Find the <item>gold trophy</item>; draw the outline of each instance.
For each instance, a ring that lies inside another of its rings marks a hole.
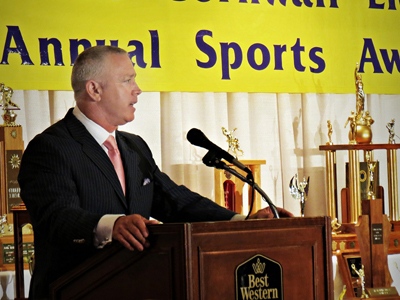
[[[370,144],[372,140],[372,135],[371,126],[374,122],[369,112],[370,111],[365,111],[365,94],[363,88],[362,75],[358,73],[359,67],[357,62],[357,65],[355,71],[356,98],[356,110],[351,112],[351,114],[347,120],[345,126],[346,127],[348,123],[350,123],[349,140],[349,144]]]
[[[355,264],[352,264],[351,267],[359,277],[361,282],[361,286],[362,292],[361,299],[369,298],[370,297],[366,294],[365,283],[365,276],[364,265],[361,266],[363,267],[359,270],[356,269]]]
[[[222,131],[223,135],[227,137],[227,141],[229,145],[228,152],[234,154],[235,158],[237,158],[239,152],[239,155],[243,155],[243,151],[240,148],[238,138],[233,135],[234,131],[238,130],[235,127],[234,129],[230,131],[223,127],[222,126]]]
[[[234,211],[236,210],[236,201],[235,197],[236,191],[236,187],[235,183],[231,179],[232,175],[226,171],[224,172],[226,179],[223,183],[225,206],[228,209]],[[231,131],[227,130],[226,128],[222,127],[222,132],[227,138],[228,146],[229,144],[228,152],[233,153],[237,159],[238,152],[243,156],[243,152],[240,148],[238,139],[232,133],[238,129],[236,128]]]
[[[4,124],[0,125],[0,196],[1,203],[0,210],[0,215],[10,214],[12,207],[21,205],[22,201],[20,197],[20,188],[17,179],[24,146],[22,136],[22,127],[15,122],[17,115],[15,111],[20,109],[18,105],[12,101],[13,89],[7,86],[3,83],[0,83],[0,107],[2,107],[3,112],[2,117],[4,121]]]
[[[16,110],[20,110],[19,106],[13,102],[11,100],[13,93],[13,89],[9,87],[6,87],[4,83],[0,83],[0,107],[3,107],[4,112],[2,116],[4,122],[3,126],[20,126],[15,123],[15,122],[17,115],[14,111]]]
[[[309,176],[307,180],[306,180],[304,176],[303,181],[299,182],[298,180],[298,176],[296,173],[292,178],[289,185],[291,196],[300,202],[300,207],[301,217],[304,217],[305,202],[306,202],[308,194],[309,186]]]
[[[330,120],[327,120],[328,134],[329,142],[328,140],[327,145],[333,145],[332,139],[332,135],[333,131],[332,125]]]

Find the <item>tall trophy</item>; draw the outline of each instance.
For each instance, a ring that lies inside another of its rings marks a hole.
[[[300,209],[301,217],[304,217],[305,202],[306,202],[308,196],[309,184],[309,176],[307,180],[306,180],[304,176],[303,181],[299,182],[297,173],[292,178],[289,185],[291,196],[301,203],[300,204]]]
[[[236,201],[235,197],[236,191],[236,187],[235,183],[231,179],[232,175],[228,172],[224,172],[226,179],[223,183],[224,197],[224,203],[226,208],[233,211],[236,211]],[[229,130],[223,127],[222,126],[222,131],[223,135],[227,137],[227,141],[229,146],[228,151],[234,155],[237,159],[238,154],[243,155],[243,151],[240,148],[238,138],[234,136],[234,132],[237,128],[232,129],[234,130]]]
[[[0,215],[2,216],[10,213],[12,207],[21,205],[22,201],[20,197],[20,188],[17,179],[24,146],[22,135],[22,127],[16,123],[16,119],[17,115],[15,111],[20,110],[19,106],[12,101],[13,89],[7,86],[3,83],[0,83],[0,106],[3,111],[2,117],[4,122],[0,127],[0,180],[0,198],[1,202],[0,211]]]

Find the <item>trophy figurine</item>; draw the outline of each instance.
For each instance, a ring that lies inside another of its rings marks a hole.
[[[395,133],[394,129],[395,125],[395,119],[392,119],[391,121],[387,123],[386,128],[388,129],[389,133],[389,139],[388,143],[391,144],[395,144]]]
[[[7,214],[5,214],[0,217],[0,223],[1,227],[0,232],[0,237],[6,234],[6,230],[8,234],[12,233],[12,227],[9,223],[7,218]],[[7,224],[7,228],[6,226]]]
[[[371,161],[371,157],[368,151],[366,154],[367,165],[368,167],[368,199],[375,200],[376,198],[376,197],[374,189],[374,175],[375,169],[377,162],[375,161]]]
[[[298,176],[296,173],[292,178],[289,185],[291,196],[300,202],[300,207],[301,217],[304,217],[304,213],[305,203],[307,199],[309,187],[309,176],[307,180],[304,177],[302,182],[298,182]]]
[[[356,269],[355,264],[352,264],[351,267],[359,277],[361,282],[361,286],[362,292],[361,299],[369,298],[370,297],[366,294],[365,287],[365,278],[364,265],[361,266],[363,267],[359,270]]]
[[[9,87],[6,87],[4,83],[0,83],[0,107],[3,107],[4,114],[2,115],[4,122],[5,123],[1,126],[20,126],[15,123],[15,122],[17,115],[18,114],[15,114],[14,110],[20,110],[19,106],[13,102],[11,100],[13,93],[13,89]]]
[[[238,138],[236,138],[233,134],[233,132],[237,130],[237,128],[235,128],[231,131],[227,130],[226,128],[222,127],[222,133],[227,137],[227,141],[229,145],[228,151],[229,153],[233,153],[237,159],[238,153],[243,156],[243,152],[240,148]]]
[[[357,143],[356,140],[356,116],[354,112],[355,111],[351,111],[351,116],[349,116],[346,122],[344,127],[346,128],[347,124],[350,123],[349,139],[349,143],[351,144],[355,144]]]
[[[328,137],[329,141],[328,140],[327,145],[333,145],[332,139],[332,135],[333,131],[332,125],[330,120],[327,120],[328,133]]]
[[[362,76],[359,72],[358,74],[359,68],[358,62],[355,71],[356,100],[356,107],[355,111],[351,111],[351,114],[347,120],[345,126],[346,127],[348,122],[349,124],[350,122],[349,141],[350,144],[370,144],[372,140],[372,136],[371,125],[375,122],[371,116],[369,111],[365,111],[365,94],[363,88]]]
[[[343,300],[346,293],[347,289],[346,285],[344,285],[341,293],[340,294],[338,299],[341,300]]]

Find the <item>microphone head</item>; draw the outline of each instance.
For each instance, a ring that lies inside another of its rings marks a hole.
[[[191,144],[202,147],[208,149],[209,149],[210,144],[212,144],[204,134],[202,131],[196,128],[192,128],[187,134],[187,139]]]
[[[216,157],[220,159],[222,158],[232,163],[235,159],[235,158],[226,151],[222,149],[218,146],[211,142],[204,134],[201,130],[194,128],[192,128],[187,134],[187,140],[192,144],[206,149],[212,152]]]

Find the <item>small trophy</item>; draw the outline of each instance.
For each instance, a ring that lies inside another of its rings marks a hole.
[[[226,128],[222,127],[222,133],[227,137],[227,141],[229,145],[228,152],[234,154],[236,159],[238,157],[238,153],[240,153],[240,155],[243,155],[243,152],[240,148],[238,138],[237,138],[232,134],[238,129],[236,128],[235,128],[231,131],[227,130]]]
[[[329,141],[325,144],[329,145],[333,145],[332,139],[332,135],[333,131],[332,125],[330,120],[327,120],[328,134]]]
[[[4,83],[0,83],[0,107],[3,107],[4,112],[2,116],[4,123],[2,126],[12,127],[13,126],[20,126],[15,123],[15,122],[17,115],[14,111],[16,110],[20,110],[19,106],[13,102],[11,100],[13,93],[13,89],[9,87],[6,87]]]
[[[236,187],[235,182],[231,180],[231,173],[224,171],[226,179],[223,183],[225,206],[228,209],[234,211],[236,210],[236,199],[235,201]],[[238,139],[232,133],[238,129],[236,128],[231,131],[227,130],[226,128],[222,127],[222,133],[227,137],[227,141],[229,145],[228,152],[234,154],[237,159],[238,153],[242,154],[243,156],[243,152],[240,148]]]
[[[365,278],[364,265],[361,266],[363,267],[359,270],[356,269],[355,264],[352,264],[351,267],[359,277],[361,282],[361,286],[362,292],[361,299],[369,298],[370,297],[366,294],[365,283]]]
[[[296,173],[292,178],[289,185],[291,196],[300,202],[300,205],[301,217],[304,217],[304,213],[305,203],[307,199],[309,186],[309,176],[307,180],[306,180],[304,176],[302,183],[298,181],[298,176]]]
[[[2,107],[3,112],[2,117],[5,123],[0,125],[0,175],[0,186],[2,187],[0,190],[0,215],[9,214],[14,206],[19,206],[22,202],[20,195],[20,188],[17,179],[22,155],[24,148],[22,137],[22,127],[15,122],[17,115],[15,111],[20,109],[18,105],[12,101],[13,89],[7,86],[3,83],[0,83],[0,107]]]
[[[388,143],[391,144],[395,144],[395,133],[394,129],[395,125],[395,119],[392,119],[391,121],[387,123],[386,128],[388,129],[389,133],[389,139]]]
[[[0,227],[1,225],[0,233],[0,237],[8,233],[8,234],[12,232],[12,227],[9,223],[7,218],[7,214],[5,214],[0,217]]]

